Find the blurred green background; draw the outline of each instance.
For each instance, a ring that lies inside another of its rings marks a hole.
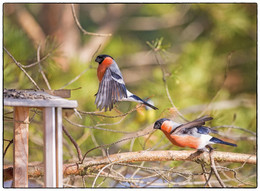
[[[3,27],[3,45],[15,58],[19,62],[25,66],[37,62],[37,50],[40,45],[41,58],[47,57],[40,63],[52,89],[59,89],[76,77],[81,74],[79,79],[65,88],[74,89],[70,99],[77,100],[79,105],[78,110],[90,112],[97,111],[94,101],[98,86],[98,80],[96,74],[97,63],[93,61],[98,54],[109,54],[115,59],[123,74],[126,85],[129,90],[142,98],[151,98],[158,111],[142,109],[131,113],[123,119],[117,118],[107,118],[89,115],[84,115],[82,120],[74,115],[70,116],[70,120],[86,126],[97,126],[109,129],[132,132],[152,126],[158,118],[175,116],[171,109],[172,106],[167,96],[162,78],[162,70],[155,58],[155,54],[148,44],[162,43],[156,54],[166,73],[166,78],[169,91],[175,105],[187,119],[192,120],[203,112],[215,117],[210,126],[229,125],[237,126],[256,132],[256,85],[257,62],[256,58],[257,20],[257,4],[115,4],[76,4],[75,9],[80,23],[86,31],[98,33],[112,33],[111,37],[105,37],[85,35],[78,29],[73,17],[70,4],[9,4],[4,4]],[[79,145],[83,153],[98,145],[115,142],[127,134],[76,127],[64,121],[66,128]],[[167,149],[183,149],[171,145],[161,132],[156,131],[145,144],[146,137],[134,140],[132,147],[129,141],[110,147],[109,153],[125,152],[130,150],[137,151],[153,147],[157,144],[154,150]],[[226,140],[232,139],[238,144],[237,148],[222,146],[216,146],[218,150],[255,154],[256,150],[256,136],[237,129],[221,128],[219,130]],[[4,88],[17,89],[36,89],[24,74],[4,51],[3,62]],[[29,141],[30,145],[29,161],[42,161],[42,137],[41,112],[34,116],[30,129]],[[4,138],[11,140],[12,136],[13,123],[10,119],[12,108],[4,107]],[[72,144],[64,134],[64,161],[77,160],[77,154]],[[248,165],[239,171],[242,177],[250,177],[245,180],[255,187],[256,183],[256,167]],[[47,89],[38,65],[25,69],[42,89]],[[135,107],[137,103],[117,103],[117,109],[104,114],[109,115],[117,115],[121,112],[126,112]],[[9,165],[12,161],[12,146],[5,155],[4,163]],[[103,155],[101,150],[94,150],[89,156]],[[171,162],[164,162],[165,167],[175,165]],[[240,164],[229,164],[229,167],[237,168]],[[4,148],[9,143],[5,141]],[[207,110],[204,108],[211,103]],[[104,185],[111,186],[110,182]],[[234,182],[229,184],[237,186]]]

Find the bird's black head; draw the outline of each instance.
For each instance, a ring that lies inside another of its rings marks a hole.
[[[96,63],[97,61],[100,65],[106,57],[109,57],[113,59],[111,56],[104,54],[100,55],[98,55],[95,60]]]
[[[170,121],[170,119],[164,118],[157,120],[155,123],[153,128],[156,129],[161,129],[161,125],[162,125],[164,121]]]

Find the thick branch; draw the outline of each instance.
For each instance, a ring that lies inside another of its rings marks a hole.
[[[140,151],[138,152],[128,152],[109,155],[109,157],[95,157],[87,158],[83,164],[79,165],[74,163],[68,164],[64,164],[63,168],[64,170],[64,176],[73,175],[84,175],[96,170],[102,168],[106,165],[112,163],[128,163],[146,161],[174,161],[172,160],[181,161],[195,161],[200,160],[209,161],[209,154],[205,152],[195,157],[191,157],[192,153],[194,156],[194,151]],[[228,162],[239,163],[256,164],[256,156],[254,155],[237,153],[225,152],[214,151],[212,155],[217,162]],[[29,177],[38,177],[43,175],[43,165],[33,165],[29,167]],[[4,180],[10,179],[12,178],[12,174],[9,173],[12,172],[12,167],[9,166],[4,169]]]

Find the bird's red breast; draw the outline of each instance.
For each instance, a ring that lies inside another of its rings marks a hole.
[[[101,62],[103,63],[99,64],[97,71],[97,75],[100,82],[101,82],[105,72],[108,67],[113,63],[113,59],[111,57],[107,57]]]
[[[171,122],[169,121],[164,121],[162,125],[161,124],[161,129],[165,134],[168,133],[169,134],[170,133],[172,129]]]
[[[171,134],[164,132],[164,133],[169,140],[175,145],[179,146],[180,147],[187,147],[197,149],[199,147],[200,143],[200,142],[199,138],[193,136],[187,135],[180,136],[180,135]]]
[[[180,147],[188,147],[196,149],[199,147],[200,142],[199,138],[193,136],[187,135],[182,135],[170,134],[170,133],[172,130],[171,122],[169,121],[164,121],[162,125],[161,124],[161,129],[169,140],[175,145],[179,146]]]

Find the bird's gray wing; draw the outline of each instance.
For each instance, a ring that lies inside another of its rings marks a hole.
[[[99,85],[99,87],[96,97],[95,103],[98,109],[101,110],[102,110],[104,107],[106,112],[108,108],[110,111],[113,107],[114,103],[118,101],[127,96],[126,91],[126,89],[124,83],[120,83],[121,76],[116,74],[109,68],[107,68],[101,81]]]
[[[195,127],[199,127],[205,125],[205,122],[213,119],[213,118],[208,116],[204,116],[202,117],[187,123],[183,124],[182,124],[174,129],[172,129],[174,130],[170,132],[171,134],[174,133],[176,134],[180,132],[187,132],[193,128]],[[212,131],[214,131],[213,129]]]

